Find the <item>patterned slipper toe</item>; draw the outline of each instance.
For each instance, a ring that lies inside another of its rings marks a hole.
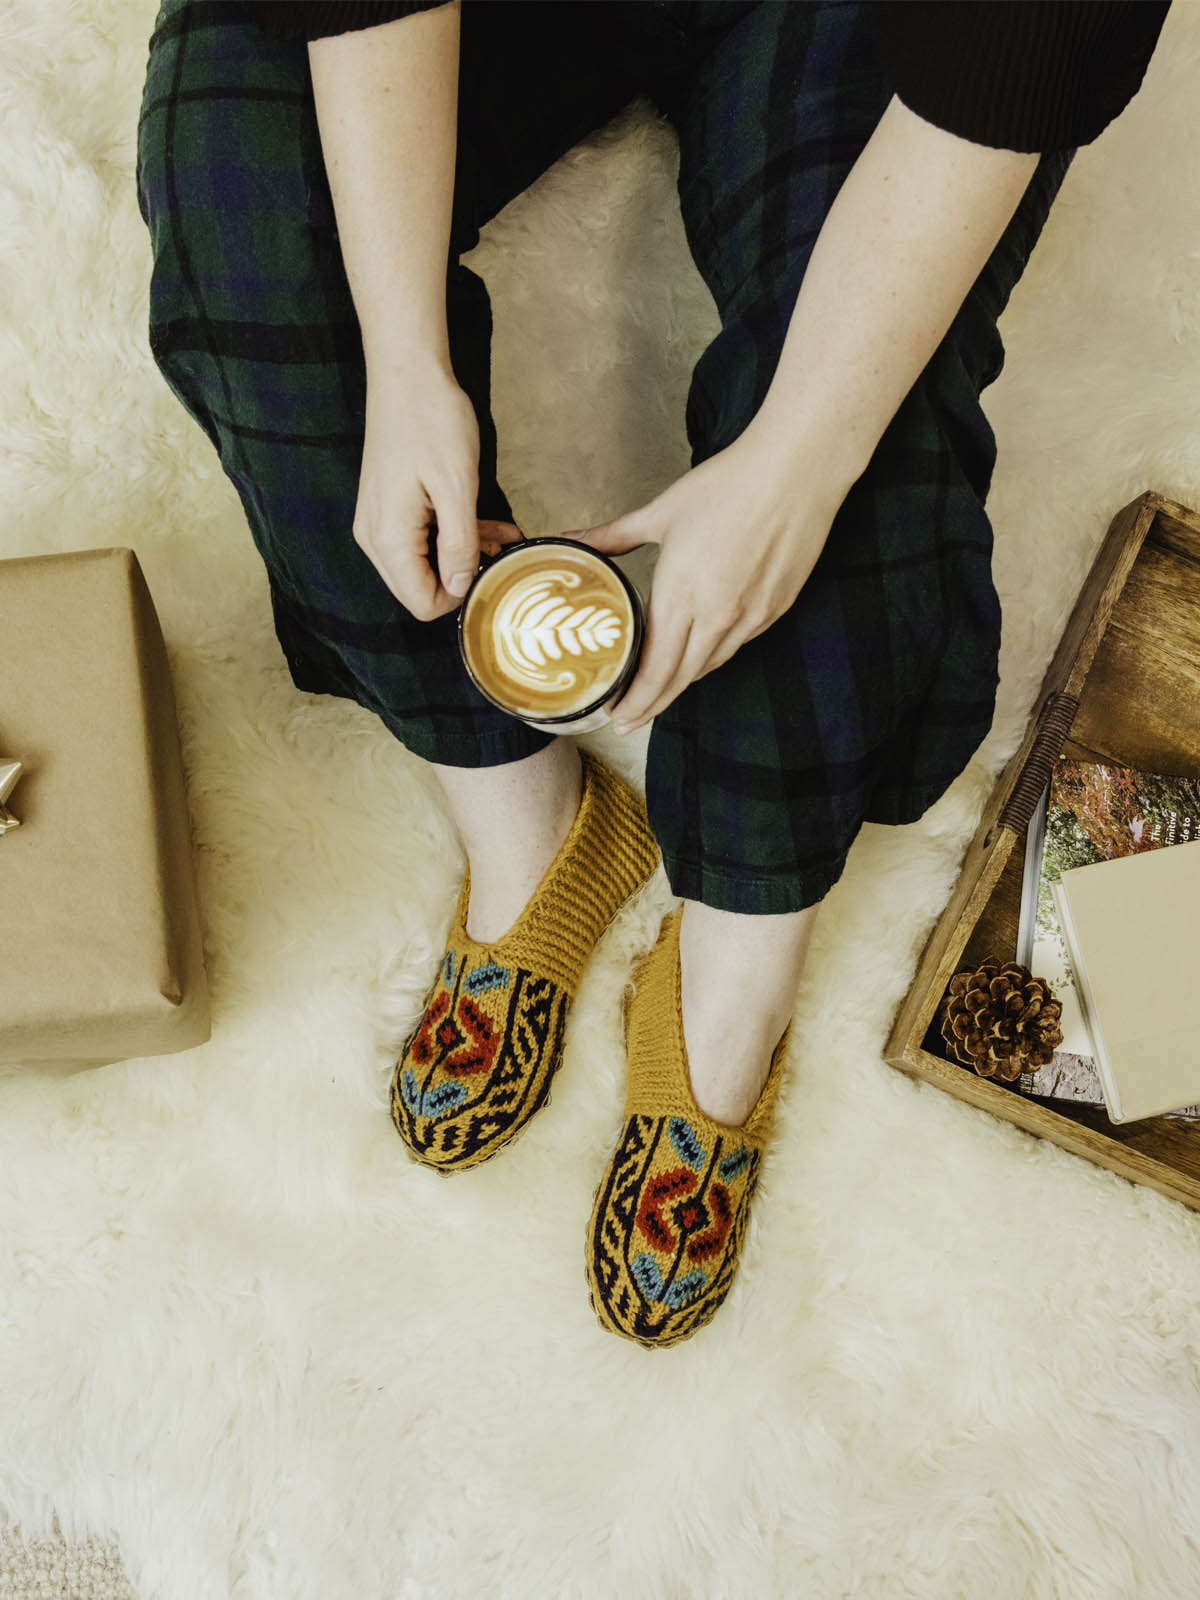
[[[736,1272],[759,1171],[770,1133],[791,1025],[776,1046],[760,1097],[745,1122],[736,1127],[717,1122],[701,1110],[691,1093],[681,1015],[679,941],[682,907],[667,916],[656,944],[639,969],[627,1014],[628,1083],[621,1136],[597,1189],[587,1233],[586,1267],[591,1303],[602,1326],[652,1349],[683,1341],[711,1319],[725,1299]]]
[[[393,1123],[413,1158],[446,1174],[481,1163],[506,1145],[548,1100],[552,1080],[561,1062],[566,1016],[591,950],[625,901],[650,877],[660,857],[640,796],[603,762],[584,751],[580,809],[559,851],[518,921],[499,941],[484,945],[465,934],[471,879],[464,879],[445,954],[421,1019],[402,1049],[391,1078],[390,1108]]]

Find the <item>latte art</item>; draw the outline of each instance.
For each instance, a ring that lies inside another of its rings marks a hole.
[[[630,662],[639,632],[630,595],[619,572],[588,549],[568,541],[545,539],[507,550],[480,576],[465,603],[459,623],[463,654],[472,676],[487,695],[519,717],[571,717],[601,703],[609,695]]]
[[[608,604],[591,603],[579,606],[565,597],[580,589],[584,580],[577,572],[564,569],[516,580],[496,609],[493,626],[497,671],[536,692],[567,693],[593,683],[604,670],[605,664],[621,655],[627,630],[622,618]],[[562,662],[556,671],[548,663]],[[578,658],[573,664],[566,657]]]

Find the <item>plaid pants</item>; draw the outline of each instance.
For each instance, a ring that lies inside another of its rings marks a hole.
[[[484,703],[460,667],[452,615],[425,624],[406,613],[351,535],[364,433],[365,379],[360,333],[345,275],[315,117],[306,45],[273,39],[220,0],[163,0],[151,41],[138,135],[137,188],[153,247],[149,340],[163,378],[210,439],[239,495],[267,571],[275,628],[297,687],[350,698],[372,710],[411,751],[445,765],[489,765],[528,756],[548,740]],[[862,821],[899,824],[918,819],[962,771],[992,725],[1002,616],[991,576],[992,531],[984,508],[996,446],[978,397],[1004,363],[997,323],[1075,151],[1044,153],[1002,239],[839,510],[822,553],[792,609],[656,717],[649,744],[645,797],[673,892],[723,909],[772,914],[816,904],[837,880]],[[466,0],[462,7],[459,145],[446,295],[452,365],[477,414],[481,439],[478,515],[514,520],[496,476],[496,434],[490,411],[490,305],[484,282],[457,260],[478,242],[480,227],[569,148],[643,91],[672,122],[680,141],[679,196],[688,245],[720,312],[721,328],[694,367],[684,416],[693,466],[735,441],[764,401],[807,262],[829,206],[892,96],[876,62],[864,6],[854,3],[779,3],[775,0],[559,0],[559,4]]]

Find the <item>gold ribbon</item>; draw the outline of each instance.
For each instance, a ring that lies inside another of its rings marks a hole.
[[[20,825],[19,819],[12,815],[5,804],[22,771],[22,762],[0,758],[0,837],[11,829]]]

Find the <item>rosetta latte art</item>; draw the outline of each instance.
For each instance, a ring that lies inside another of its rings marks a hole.
[[[500,707],[538,727],[543,719],[592,727],[636,659],[640,622],[635,598],[620,573],[592,551],[564,540],[530,541],[503,554],[479,576],[460,613],[460,643],[464,661],[477,686]]]
[[[541,571],[514,583],[497,606],[492,627],[496,669],[504,676],[524,687],[574,698],[609,673],[624,651],[626,630],[623,618],[606,603],[579,603],[578,591],[585,581],[580,574],[565,570]]]

